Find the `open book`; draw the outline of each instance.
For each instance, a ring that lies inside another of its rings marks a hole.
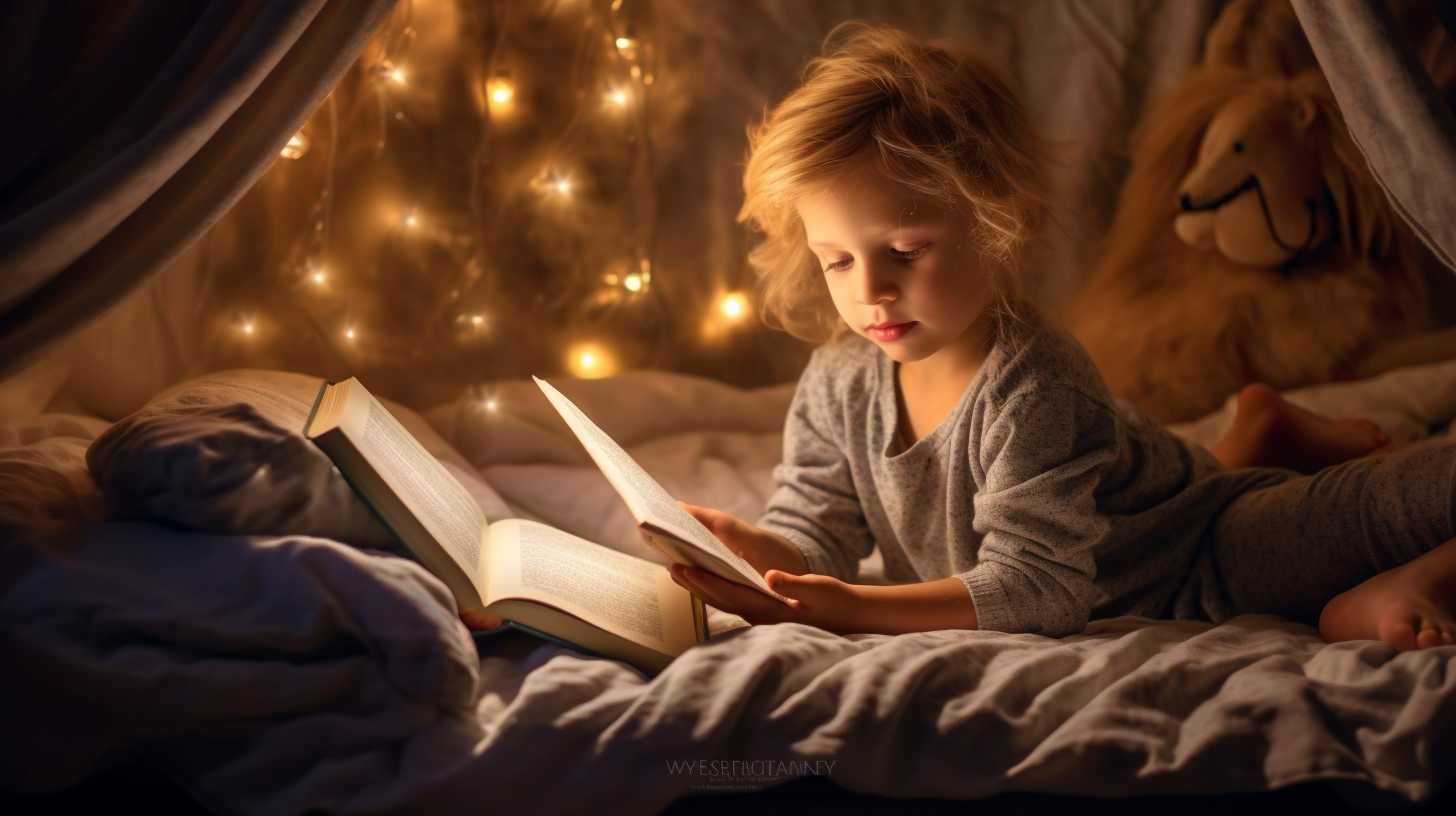
[[[691,515],[680,507],[670,494],[663,488],[615,442],[569,400],[550,384],[536,376],[535,381],[584,446],[593,460],[625,502],[637,523],[650,542],[675,562],[704,569],[726,580],[756,589],[780,601],[786,600],[769,587],[761,575],[745,559],[733,552]]]
[[[343,382],[323,384],[303,433],[331,458],[343,476],[417,560],[444,582],[454,594],[462,612],[483,610],[502,619],[507,625],[626,662],[653,674],[708,634],[703,604],[672,581],[666,568],[531,521],[508,519],[489,523],[468,491],[353,377]]]

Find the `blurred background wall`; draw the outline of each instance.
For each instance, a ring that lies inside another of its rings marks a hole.
[[[1146,105],[1199,59],[1204,35],[1222,4],[1214,0],[693,0],[404,0],[345,79],[248,195],[167,270],[29,374],[61,389],[55,405],[119,418],[164,386],[208,371],[239,367],[285,369],[341,379],[356,374],[377,394],[427,408],[490,381],[530,375],[604,377],[627,370],[656,369],[710,376],[744,387],[795,380],[809,347],[760,325],[746,255],[750,236],[735,222],[748,126],[790,89],[836,23],[860,18],[977,45],[1005,67],[1022,87],[1035,123],[1062,146],[1055,179],[1061,205],[1042,297],[1052,304],[1069,296],[1110,220],[1127,163],[1126,137]]]

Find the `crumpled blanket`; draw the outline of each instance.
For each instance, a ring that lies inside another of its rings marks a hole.
[[[736,628],[688,652],[652,681],[625,664],[586,657],[520,634],[486,638],[478,659],[442,585],[409,560],[371,555],[323,539],[219,537],[129,523],[103,525],[72,557],[41,553],[0,602],[1,765],[7,785],[33,789],[66,784],[107,756],[142,749],[205,801],[227,811],[266,814],[431,812],[650,813],[691,792],[758,789],[802,774],[824,774],[851,790],[898,796],[980,797],[1015,789],[1098,795],[1262,790],[1313,780],[1345,781],[1404,800],[1426,800],[1456,772],[1456,647],[1399,655],[1377,642],[1325,645],[1313,629],[1270,616],[1245,616],[1220,626],[1125,619],[1099,622],[1071,638],[947,631],[901,636],[838,636],[800,625]]]

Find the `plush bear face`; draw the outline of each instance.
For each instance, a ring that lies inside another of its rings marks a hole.
[[[1249,92],[1228,102],[1213,118],[1204,133],[1194,165],[1183,178],[1178,189],[1180,212],[1173,225],[1179,237],[1191,247],[1218,251],[1232,262],[1251,267],[1279,268],[1323,245],[1330,238],[1335,223],[1325,188],[1319,153],[1310,136],[1310,129],[1320,111],[1314,103],[1291,93],[1286,83],[1274,81],[1253,86]]]

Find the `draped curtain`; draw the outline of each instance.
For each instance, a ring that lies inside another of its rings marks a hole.
[[[1456,118],[1404,37],[1390,8],[1379,0],[1290,0],[1337,99],[1349,127],[1396,210],[1446,266],[1456,271]],[[1432,0],[1432,4],[1451,37],[1456,15],[1449,0]]]
[[[214,0],[205,3],[168,0],[20,0],[0,7],[0,196],[0,380],[16,372],[137,288],[209,228],[257,179],[345,73],[398,0]]]

